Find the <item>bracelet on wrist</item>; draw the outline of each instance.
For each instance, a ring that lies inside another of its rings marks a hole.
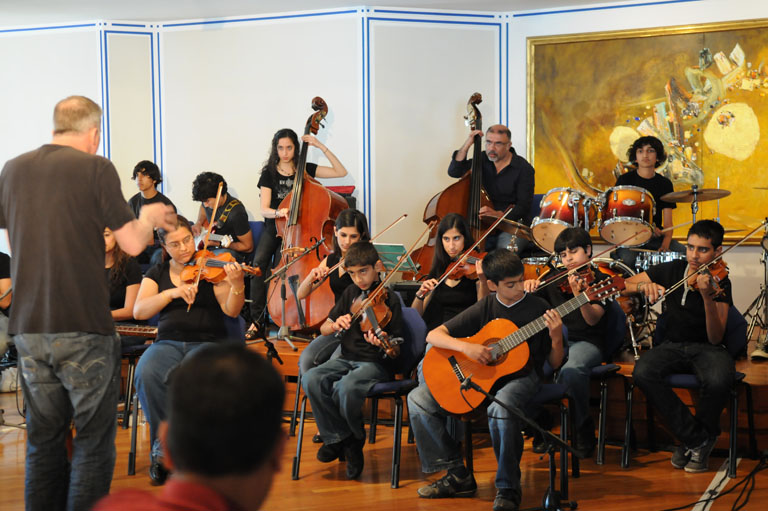
[[[242,295],[244,291],[245,287],[244,285],[241,289],[237,290],[233,289],[235,288],[233,287],[230,288],[230,292],[234,295]]]

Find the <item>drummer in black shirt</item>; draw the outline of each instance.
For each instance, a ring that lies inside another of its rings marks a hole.
[[[672,181],[655,171],[668,159],[662,142],[655,136],[642,136],[636,140],[628,150],[627,155],[629,162],[637,168],[618,177],[615,186],[634,186],[648,190],[653,197],[656,209],[653,218],[654,232],[650,240],[643,245],[643,249],[656,250],[663,252],[671,251],[685,253],[685,247],[680,243],[672,239],[673,231],[668,231],[662,234],[661,230],[672,225],[672,210],[676,208],[676,204],[662,201],[661,196],[674,191]],[[637,252],[626,248],[619,248],[616,253],[616,257],[622,260],[631,268],[635,268]]]
[[[712,220],[702,220],[695,223],[688,232],[686,259],[659,264],[627,280],[625,293],[643,292],[652,303],[664,297],[665,309],[659,319],[659,323],[666,323],[662,344],[656,346],[641,357],[635,366],[633,378],[653,406],[663,417],[670,431],[681,443],[676,449],[671,459],[672,466],[689,472],[700,472],[708,470],[708,459],[719,432],[720,415],[727,402],[734,375],[734,360],[722,344],[729,309],[732,305],[731,283],[727,277],[717,284],[721,291],[717,295],[710,276],[693,273],[701,266],[710,262],[722,252],[723,226]],[[691,370],[702,382],[694,415],[665,381],[667,375]],[[665,290],[688,276],[686,284],[667,295]]]

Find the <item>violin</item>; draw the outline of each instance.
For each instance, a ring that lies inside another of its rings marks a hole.
[[[362,308],[362,315],[360,321],[360,327],[362,332],[372,331],[374,334],[384,346],[384,351],[387,357],[393,359],[400,355],[400,345],[404,340],[401,338],[391,338],[383,329],[390,321],[392,317],[392,313],[387,303],[388,297],[387,289],[383,289],[380,293],[376,294],[371,300],[365,300],[363,295],[358,296],[353,302],[350,308],[351,313],[355,316],[359,314]]]
[[[729,270],[727,264],[722,258],[711,264],[702,271],[702,274],[710,276],[710,284],[712,287],[712,296],[715,297],[722,295],[724,292],[724,288],[720,285],[723,279],[727,278],[729,274]],[[694,275],[693,282],[689,284],[692,289],[699,290],[698,281]]]
[[[574,275],[575,275],[588,286],[595,280],[595,276],[590,266],[589,265],[581,268],[575,271]],[[573,291],[571,287],[570,283],[567,278],[559,284],[560,291],[566,294],[573,294]],[[571,274],[566,272],[565,277],[569,276]]]
[[[180,274],[180,278],[182,282],[189,283],[196,282],[200,278],[205,280],[214,284],[221,282],[226,278],[226,273],[224,267],[228,264],[237,262],[234,257],[230,252],[223,252],[217,255],[207,250],[198,250],[193,256],[189,263],[185,265]],[[247,273],[257,276],[261,275],[261,270],[247,265],[241,265],[242,270]]]
[[[448,274],[448,278],[452,280],[459,280],[464,277],[471,279],[477,279],[478,277],[476,263],[482,261],[487,254],[487,252],[482,252],[475,255],[466,257],[461,264],[457,265],[452,272]]]

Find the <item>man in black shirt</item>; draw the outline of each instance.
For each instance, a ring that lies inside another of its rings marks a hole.
[[[675,468],[683,468],[688,472],[699,472],[708,470],[708,459],[719,432],[719,418],[727,402],[734,375],[734,360],[722,344],[729,310],[732,305],[731,283],[727,277],[718,283],[718,294],[709,275],[693,273],[722,252],[723,227],[713,220],[702,220],[695,223],[688,231],[686,261],[675,261],[659,264],[627,280],[625,293],[643,292],[652,303],[663,297],[666,307],[658,322],[666,325],[661,343],[640,357],[635,367],[632,377],[657,411],[662,415],[669,429],[681,443],[674,452],[671,461]],[[694,415],[665,382],[666,375],[691,370],[702,382]],[[687,277],[686,284],[668,295],[665,290]]]
[[[220,242],[209,239],[209,248],[214,249],[221,247],[213,252],[217,253],[222,250],[228,251],[235,257],[238,262],[244,262],[245,256],[253,250],[253,241],[247,212],[243,204],[236,198],[228,194],[226,181],[221,175],[211,172],[203,172],[194,179],[192,192],[193,200],[201,202],[198,218],[192,228],[194,235],[199,236],[206,225],[215,225],[215,234],[226,237]],[[217,205],[215,204],[218,187],[223,181],[223,186],[221,196]],[[216,219],[212,222],[210,218],[215,205]]]
[[[523,264],[517,255],[505,249],[496,249],[483,259],[483,269],[492,293],[444,324],[429,332],[426,339],[430,345],[463,353],[472,360],[485,364],[493,362],[492,347],[468,342],[460,338],[475,335],[489,321],[499,318],[506,319],[521,327],[543,316],[548,329],[539,332],[527,340],[531,355],[528,365],[512,379],[494,385],[494,394],[502,402],[522,409],[540,388],[542,367],[546,359],[553,367],[559,367],[563,359],[563,338],[561,317],[543,299],[526,293],[523,287]],[[448,433],[446,422],[447,415],[436,401],[426,383],[421,383],[408,397],[409,414],[424,472],[429,473],[447,470],[447,474],[433,483],[418,490],[419,497],[426,498],[467,497],[473,496],[477,488],[474,476],[465,468],[459,443]],[[487,408],[491,438],[498,464],[495,482],[497,492],[493,506],[494,511],[517,511],[522,494],[519,463],[522,455],[523,443],[520,421],[499,405],[492,403]],[[458,380],[455,391],[459,392]]]
[[[662,201],[661,196],[674,191],[672,182],[662,175],[657,173],[655,169],[661,166],[668,159],[662,142],[654,136],[644,136],[637,139],[628,150],[627,154],[629,162],[636,165],[636,169],[619,176],[615,186],[635,186],[648,190],[653,197],[656,209],[653,217],[654,231],[650,240],[643,245],[643,249],[657,250],[661,252],[672,251],[680,253],[685,253],[685,247],[680,243],[672,239],[673,231],[661,233],[662,229],[673,225],[672,210],[676,208],[676,204]],[[622,260],[631,268],[635,267],[637,252],[627,248],[621,248],[616,251],[616,257]]]
[[[176,211],[175,207],[171,200],[157,190],[157,185],[162,182],[162,177],[158,166],[154,163],[147,160],[143,160],[136,165],[133,171],[132,179],[136,181],[139,192],[130,198],[128,202],[137,219],[141,209],[144,205],[159,202],[171,206]],[[152,265],[160,263],[162,251],[157,233],[155,231],[153,244],[149,245],[137,258],[139,263]]]
[[[507,218],[530,226],[531,218],[530,210],[534,192],[535,179],[533,167],[522,157],[517,154],[511,144],[511,132],[506,126],[498,124],[490,127],[486,133],[486,150],[481,153],[483,186],[493,205],[493,209],[486,206],[481,207],[479,212],[481,216],[499,217],[511,205],[515,205]],[[467,155],[474,142],[475,137],[484,135],[481,130],[473,130],[460,149],[454,152],[448,170],[450,176],[456,178],[463,176],[472,166],[472,160],[467,160]],[[497,248],[506,248],[512,241],[519,254],[530,245],[528,241],[505,232],[497,231],[488,236],[485,247],[487,251]]]

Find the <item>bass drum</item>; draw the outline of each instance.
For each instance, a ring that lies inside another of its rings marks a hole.
[[[649,312],[649,304],[646,297],[640,293],[634,293],[628,296],[618,296],[617,301],[624,312],[631,320],[633,333],[637,339],[641,332],[648,324]],[[611,276],[620,276],[626,279],[635,275],[635,271],[621,261],[608,258],[595,258],[593,261],[597,266],[600,271]],[[631,338],[628,331],[627,336],[631,344]]]

